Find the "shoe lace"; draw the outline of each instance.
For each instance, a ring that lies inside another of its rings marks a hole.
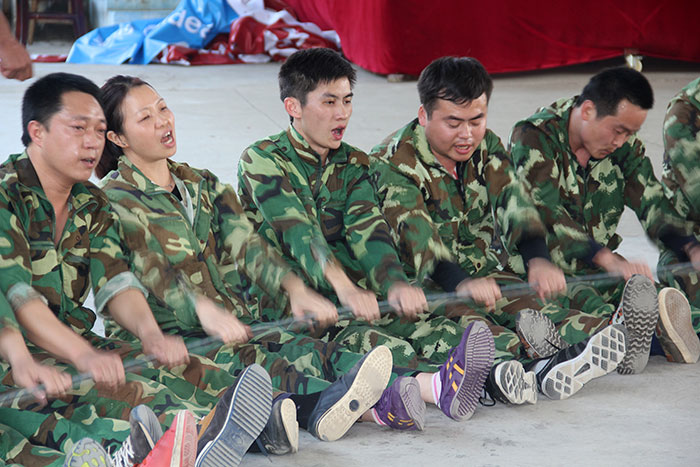
[[[133,467],[134,452],[131,443],[131,436],[129,436],[124,442],[118,450],[113,454],[112,461],[115,467]]]

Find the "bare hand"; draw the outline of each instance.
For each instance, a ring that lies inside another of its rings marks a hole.
[[[457,295],[471,297],[475,302],[483,305],[490,309],[492,309],[495,305],[497,300],[501,298],[501,291],[495,280],[491,278],[477,278],[473,279],[466,279],[459,283],[456,289]]]
[[[692,264],[695,270],[700,271],[700,245],[695,244],[687,249],[687,253],[689,260]]]
[[[604,248],[597,253],[593,258],[593,262],[601,267],[608,272],[622,276],[627,281],[632,275],[637,274],[645,275],[646,276],[653,281],[654,280],[648,264],[640,262],[632,262],[627,260],[620,256],[613,253],[608,249]]]
[[[16,79],[22,81],[32,77],[33,73],[32,64],[31,60],[25,48],[13,38],[11,38],[0,44],[0,72],[5,78],[12,79]]]
[[[89,373],[96,384],[105,386],[111,390],[115,390],[119,386],[125,383],[125,374],[122,362],[118,354],[96,350],[93,350],[81,356],[75,363],[75,368],[82,373]]]
[[[143,352],[148,355],[153,355],[159,363],[170,368],[189,363],[189,354],[186,346],[182,338],[178,336],[165,335],[161,333],[142,338]]]
[[[530,285],[538,294],[541,299],[547,298],[564,293],[567,287],[565,276],[562,270],[544,258],[532,258],[528,264],[528,281]]]
[[[246,342],[252,338],[252,333],[249,327],[240,322],[236,316],[220,307],[208,298],[199,295],[196,302],[196,311],[203,329],[208,335],[216,337],[220,339],[226,344],[237,343],[241,344]]]
[[[402,315],[410,319],[416,319],[418,314],[428,309],[428,305],[423,290],[417,287],[410,286],[409,284],[402,282],[397,282],[392,285],[387,294],[388,301],[398,314]]]
[[[63,394],[72,387],[72,383],[71,376],[55,368],[39,364],[32,357],[28,361],[23,364],[13,366],[12,371],[13,380],[16,385],[26,388],[32,392],[39,403],[43,405],[47,404],[47,395],[54,397]],[[35,387],[42,383],[45,388],[42,392]]]
[[[342,289],[336,289],[336,293],[341,304],[346,307],[350,308],[354,316],[358,319],[364,319],[370,322],[380,318],[379,308],[376,297],[372,292],[362,289],[354,285],[350,285]]]
[[[337,322],[338,318],[337,310],[333,303],[315,292],[306,286],[288,291],[290,310],[293,316],[300,320],[305,320],[311,318],[317,322],[321,327],[325,328]]]

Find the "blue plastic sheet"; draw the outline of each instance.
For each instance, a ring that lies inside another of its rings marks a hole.
[[[141,20],[96,29],[77,39],[70,51],[66,61],[70,63],[121,64],[127,62],[131,64],[149,64],[168,44],[178,44],[197,49],[205,47],[218,33],[228,33],[231,24],[238,16],[225,0],[182,0],[171,14],[162,19]]]

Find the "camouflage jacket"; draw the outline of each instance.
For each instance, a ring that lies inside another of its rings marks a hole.
[[[248,322],[253,316],[242,296],[251,279],[273,297],[278,296],[282,279],[290,270],[263,239],[254,233],[253,227],[244,214],[232,186],[221,183],[210,171],[194,169],[185,164],[167,161],[182,200],[152,182],[123,155],[119,160],[117,169],[102,178],[101,185],[119,216],[122,231],[121,236],[135,274],[151,292],[148,299],[157,321],[164,331],[174,333],[202,331],[195,311],[192,292],[204,295]]]
[[[0,332],[4,327],[9,327],[19,329],[19,326],[17,322],[12,308],[7,300],[3,294],[0,294]]]
[[[695,237],[700,239],[700,77],[687,85],[669,102],[664,123],[663,135],[664,139],[664,162],[663,181],[666,195],[671,201],[679,213],[693,223]]]
[[[606,247],[613,251],[620,245],[621,237],[615,232],[625,206],[630,207],[636,214],[650,238],[660,245],[661,239],[670,243],[681,234],[688,234],[685,225],[664,196],[662,186],[655,176],[650,160],[645,156],[644,144],[633,134],[625,144],[603,159],[597,160],[591,159],[585,169],[580,165],[570,147],[567,127],[570,113],[576,101],[575,97],[559,100],[549,107],[540,109],[532,116],[515,124],[511,134],[510,151],[520,175],[528,185],[534,201],[548,230],[547,242],[553,262],[570,274],[597,271],[591,260],[601,248]]]
[[[286,260],[298,270],[312,286],[326,294],[333,293],[323,274],[324,259],[339,262],[353,281],[384,296],[395,281],[408,281],[403,271],[390,235],[390,230],[378,207],[375,188],[369,177],[369,161],[366,154],[343,142],[338,150],[329,152],[325,165],[321,165],[320,158],[292,126],[286,131],[255,143],[243,153],[238,166],[239,193],[244,209],[262,236],[278,249]]]
[[[539,238],[543,255],[547,257],[544,242],[545,229],[529,196],[516,176],[508,156],[499,138],[488,129],[484,139],[467,162],[457,164],[457,179],[444,168],[432,153],[423,128],[416,119],[388,137],[371,151],[373,172],[377,179],[383,211],[392,227],[406,272],[420,282],[431,273],[440,261],[456,261],[469,276],[485,276],[500,267],[500,261],[493,246],[497,236],[497,222],[507,241],[506,248],[512,252],[522,240]]]
[[[37,298],[44,300],[59,319],[81,334],[91,329],[96,318],[94,312],[83,306],[92,285],[95,295],[95,306],[99,313],[113,296],[128,288],[136,288],[146,292],[131,272],[120,245],[117,218],[104,194],[90,182],[78,183],[73,186],[70,198],[70,212],[58,245],[54,245],[55,230],[53,209],[42,188],[27,152],[10,156],[0,168],[0,288],[15,311],[29,300]]]

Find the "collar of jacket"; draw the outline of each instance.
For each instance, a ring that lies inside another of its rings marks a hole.
[[[118,169],[107,177],[113,180],[124,182],[134,186],[141,191],[150,194],[158,192],[168,192],[165,189],[154,183],[137,168],[126,156],[122,155],[119,159],[118,164]],[[169,171],[183,181],[193,183],[196,187],[203,178],[187,165],[176,162],[169,159],[167,162]]]
[[[15,169],[18,184],[21,189],[25,189],[31,191],[44,200],[48,201],[33,164],[26,151],[20,154],[9,155],[8,160],[2,165],[12,167]],[[77,210],[89,203],[95,201],[93,193],[91,193],[87,186],[93,184],[88,181],[83,183],[75,183],[71,189],[71,195],[69,199],[73,210]]]
[[[290,124],[286,132],[286,136],[291,146],[299,156],[302,161],[315,166],[319,164],[321,158],[310,146],[299,132]],[[331,162],[336,163],[343,163],[348,161],[348,153],[346,144],[342,142],[339,148],[330,150],[326,159],[326,165]]]

